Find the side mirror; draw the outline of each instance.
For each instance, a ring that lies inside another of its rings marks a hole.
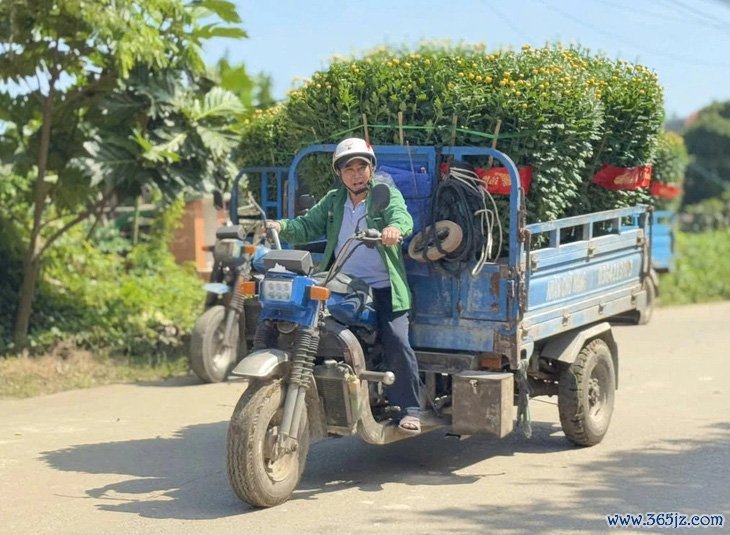
[[[218,210],[222,210],[224,207],[224,200],[222,192],[220,190],[217,190],[213,191],[213,201],[214,207]]]
[[[372,189],[370,196],[371,207],[372,211],[377,212],[381,211],[388,207],[390,200],[390,188],[386,184],[380,183],[375,185]]]
[[[310,194],[303,194],[298,197],[297,202],[298,209],[297,212],[298,215],[307,213],[316,203],[315,198]]]

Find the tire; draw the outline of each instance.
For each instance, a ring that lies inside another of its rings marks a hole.
[[[223,337],[225,330],[226,307],[218,305],[210,308],[201,315],[196,322],[191,335],[190,352],[190,363],[195,374],[203,381],[209,383],[215,383],[225,381],[228,375],[238,360],[239,322],[234,322],[231,334],[231,350],[224,353],[223,342]]]
[[[305,406],[299,428],[298,445],[296,450],[281,457],[272,463],[268,458],[270,446],[276,439],[276,433],[282,417],[285,390],[282,382],[268,383],[252,382],[237,404],[230,421],[227,437],[227,468],[229,481],[236,495],[242,500],[256,507],[270,507],[283,503],[289,499],[299,482],[305,465],[310,440]]]
[[[649,323],[653,315],[656,299],[657,292],[652,276],[646,276],[642,284],[642,288],[646,291],[647,298],[646,307],[644,310],[638,312],[636,320],[636,325],[644,325]]]
[[[578,446],[591,446],[600,442],[607,432],[613,411],[615,396],[615,372],[612,357],[608,346],[602,339],[594,339],[584,346],[574,362],[562,370],[559,380],[558,403],[561,425],[567,439]]]
[[[463,233],[461,228],[457,223],[447,220],[443,220],[435,223],[436,233],[436,237],[443,252],[439,252],[439,247],[433,242],[425,242],[426,237],[431,238],[430,234],[432,227],[428,226],[414,236],[409,245],[408,250],[408,255],[413,259],[421,262],[438,260],[457,249],[461,243],[463,238]],[[426,257],[424,260],[424,248]]]

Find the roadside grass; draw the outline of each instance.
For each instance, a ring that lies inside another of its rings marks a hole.
[[[15,398],[26,398],[75,389],[88,388],[108,384],[158,380],[189,375],[187,359],[182,358],[169,362],[165,361],[155,365],[134,363],[127,359],[99,358],[84,350],[73,349],[67,346],[59,346],[52,352],[38,357],[20,356],[12,356],[0,360],[0,399]]]
[[[677,232],[676,267],[673,272],[661,275],[659,284],[660,302],[662,306],[730,300],[730,228],[699,233]]]

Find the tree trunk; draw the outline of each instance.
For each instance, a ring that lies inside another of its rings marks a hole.
[[[23,264],[23,280],[19,295],[19,304],[16,316],[14,335],[14,343],[16,350],[22,349],[26,344],[32,308],[33,295],[39,274],[42,244],[41,232],[43,215],[48,189],[45,179],[50,141],[50,134],[52,119],[54,87],[54,80],[50,79],[48,95],[44,99],[41,106],[43,119],[39,151],[37,160],[38,174],[34,186],[34,194],[33,198],[34,206],[33,225]]]
[[[33,250],[29,250],[24,260],[24,270],[23,280],[19,295],[19,304],[16,317],[14,336],[14,344],[17,350],[22,349],[26,344],[30,318],[32,310],[32,300],[40,268],[40,257],[36,256]]]

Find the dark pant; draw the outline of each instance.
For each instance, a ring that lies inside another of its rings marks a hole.
[[[386,392],[389,402],[400,407],[404,416],[407,409],[413,410],[419,408],[419,378],[417,360],[409,341],[409,320],[407,311],[393,312],[391,287],[377,289],[372,289],[385,361],[386,369],[394,373],[396,379],[393,385],[387,387]]]

